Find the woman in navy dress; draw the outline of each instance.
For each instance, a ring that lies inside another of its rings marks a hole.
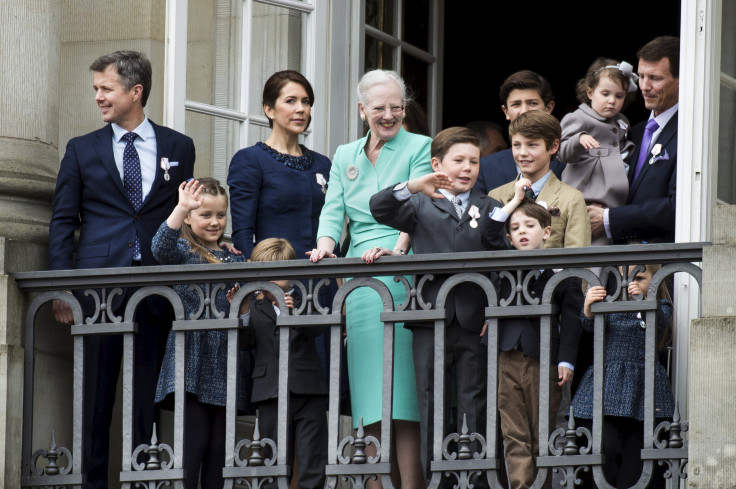
[[[311,111],[314,100],[314,91],[308,80],[296,70],[284,70],[272,74],[264,85],[262,102],[264,112],[272,129],[269,138],[250,147],[239,150],[233,157],[229,166],[227,182],[230,194],[232,225],[232,239],[235,246],[246,258],[250,258],[254,245],[266,238],[285,238],[292,244],[298,258],[306,258],[316,242],[319,218],[324,202],[331,166],[329,158],[311,150],[299,142],[299,137],[308,127],[311,121]],[[320,289],[318,299],[321,306],[330,307],[338,286],[333,279],[329,285]],[[325,371],[328,365],[328,334],[322,334],[315,341]],[[343,385],[343,398],[347,400],[347,385]],[[345,372],[343,376],[347,384],[347,376]]]
[[[299,142],[299,137],[309,126],[314,95],[313,89],[304,76],[292,69],[275,73],[267,80],[263,92],[263,109],[272,130],[268,138],[264,141],[238,151],[231,160],[227,181],[230,190],[232,225],[232,239],[236,248],[249,258],[255,243],[270,237],[286,238],[294,247],[298,257],[306,257],[306,251],[311,250],[315,242],[319,216],[323,205],[331,164],[328,158],[307,148]]]

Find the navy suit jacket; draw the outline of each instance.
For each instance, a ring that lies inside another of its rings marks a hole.
[[[251,401],[257,403],[272,399],[278,398],[279,377],[280,327],[276,326],[277,317],[270,300],[261,299],[251,301],[249,326],[243,329],[243,339],[248,348],[254,349],[255,361],[252,375],[253,383]],[[289,369],[289,392],[297,395],[324,396],[328,395],[328,386],[321,366],[321,362],[313,339],[327,329],[320,327],[292,327],[290,332]],[[295,307],[299,306],[295,300]]]
[[[430,253],[449,253],[509,249],[504,237],[504,223],[491,219],[489,215],[495,207],[504,207],[499,201],[478,192],[471,191],[467,208],[474,204],[479,210],[478,228],[470,227],[471,218],[467,211],[459,219],[452,203],[447,199],[435,199],[422,194],[416,194],[406,201],[398,201],[393,194],[393,185],[371,196],[370,209],[376,221],[409,234],[412,248],[415,254]],[[453,288],[445,303],[446,327],[456,316],[459,323],[464,329],[480,333],[485,319],[484,308],[487,304],[485,293],[477,286],[471,283],[462,283]],[[422,293],[423,301],[435,304],[440,287],[449,276],[445,274],[435,274],[435,279],[425,283]],[[412,326],[434,326],[416,323]]]
[[[581,279],[571,276],[559,283],[554,291],[552,302],[557,308],[557,316],[551,319],[551,334],[550,357],[552,364],[556,365],[562,361],[575,365],[577,357],[580,336],[582,331],[580,312],[584,304]],[[532,358],[540,360],[540,317],[511,317],[498,319],[499,333],[498,342],[500,350],[507,351],[515,348],[520,340],[522,353]],[[555,275],[552,270],[544,270],[536,277],[529,280],[528,290],[531,297],[541,299],[549,279]],[[514,299],[510,304],[516,304],[515,291],[511,287],[511,282],[506,278],[502,278],[499,293],[499,299]],[[522,293],[522,303],[529,304]],[[516,276],[512,270],[512,276]]]
[[[678,113],[676,113],[664,127],[653,146],[662,145],[661,152],[655,158],[650,152],[644,163],[639,176],[630,189],[626,205],[609,209],[609,223],[613,241],[617,243],[625,243],[630,240],[641,240],[654,243],[661,242],[674,242],[675,223]],[[629,183],[633,180],[636,164],[639,154],[645,126],[647,121],[643,121],[632,128],[631,132],[632,138],[637,147],[629,161]]]
[[[52,208],[52,216],[49,229],[49,266],[52,270],[120,267],[131,266],[134,252],[134,240],[137,234],[140,240],[142,265],[156,265],[151,250],[151,241],[158,228],[178,203],[178,186],[182,181],[192,177],[195,158],[195,151],[192,139],[171,129],[151,123],[155,131],[157,148],[156,175],[150,191],[139,210],[135,211],[125,191],[113,154],[113,131],[110,125],[69,141],[59,170]],[[166,181],[159,163],[161,157],[168,157],[169,161],[179,163],[169,169],[170,180]],[[75,244],[74,233],[80,231],[78,247],[74,258]]]
[[[484,194],[488,194],[492,190],[516,179],[518,174],[517,166],[513,158],[512,148],[509,148],[484,157],[480,161],[479,174],[474,189]],[[550,164],[550,168],[557,177],[561,180],[565,164],[554,158]]]

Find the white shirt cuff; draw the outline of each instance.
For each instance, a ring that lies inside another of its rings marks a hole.
[[[608,238],[608,239],[612,239],[609,220],[609,209],[605,208],[603,212],[603,222],[606,234]]]
[[[570,369],[570,370],[574,372],[574,366],[571,364],[567,362],[559,362],[558,365],[558,367],[566,367]]]
[[[509,214],[502,209],[504,208],[499,207],[495,207],[492,211],[488,216],[492,219],[499,222],[505,222],[509,219]]]
[[[412,195],[410,191],[409,192],[408,187],[409,186],[405,185],[398,190],[393,190],[393,196],[399,201],[404,201],[408,200],[411,196]]]

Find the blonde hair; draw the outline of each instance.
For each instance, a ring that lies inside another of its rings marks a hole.
[[[293,247],[287,239],[283,238],[268,238],[259,242],[254,248],[251,254],[251,261],[271,261],[292,260],[296,259],[296,253]]]
[[[196,254],[204,261],[211,263],[220,263],[222,262],[213,256],[213,255],[194,233],[189,224],[183,223],[180,232],[180,237],[188,241],[191,246],[189,253]],[[228,199],[226,191],[220,184],[219,180],[208,177],[198,179],[199,183],[204,186],[200,195],[210,195],[216,197],[220,197],[225,198],[226,208],[228,204]],[[222,237],[218,238],[218,246],[223,238]]]

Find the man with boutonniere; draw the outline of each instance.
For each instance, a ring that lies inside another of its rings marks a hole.
[[[152,86],[152,65],[143,53],[132,51],[117,51],[94,60],[90,67],[94,100],[100,112],[104,127],[70,140],[60,164],[53,201],[49,233],[49,269],[54,270],[110,268],[157,265],[151,250],[152,236],[178,203],[178,185],[193,176],[195,149],[191,138],[149,120],[144,111]],[[84,342],[84,422],[82,437],[82,473],[85,479],[83,489],[108,488],[116,483],[108,480],[109,437],[123,350],[123,339],[121,334],[85,335]],[[151,439],[155,412],[154,399],[160,363],[174,311],[167,301],[160,297],[146,299],[137,306],[134,319],[138,326],[135,345],[132,442],[134,447]],[[109,294],[109,314],[122,316],[135,287],[127,287],[119,295]],[[67,302],[56,299],[53,304],[54,318],[62,324],[71,324],[76,321]],[[95,302],[82,291],[74,291],[86,317],[98,317]],[[112,466],[119,472],[120,458]],[[79,238],[75,247],[75,234],[78,230]]]
[[[675,220],[679,76],[679,38],[671,36],[663,36],[653,39],[638,51],[638,82],[646,108],[651,111],[648,119],[631,128],[631,135],[636,147],[630,157],[628,175],[630,188],[626,204],[616,208],[605,208],[589,205],[588,209],[593,237],[606,235],[616,244],[623,244],[634,241],[654,243],[661,242],[674,242]]]

